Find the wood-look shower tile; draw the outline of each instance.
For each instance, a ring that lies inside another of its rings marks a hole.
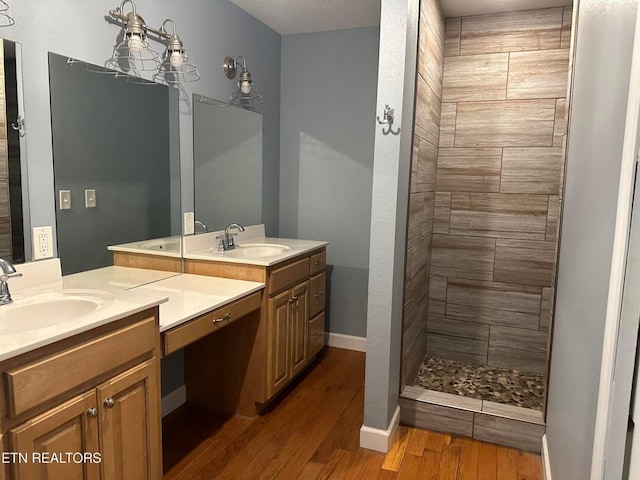
[[[560,48],[563,8],[554,8],[464,17],[462,18],[460,55],[550,49]]]
[[[420,33],[418,57],[418,70],[435,93],[439,99],[442,97],[442,77],[444,53],[444,28],[441,29],[442,36],[439,35],[440,28],[433,25],[440,23],[431,18],[426,15],[421,15],[420,20]]]
[[[408,229],[407,234],[407,249],[411,250],[416,243],[422,240],[426,228],[427,202],[427,193],[417,193],[409,195],[409,200]]]
[[[510,147],[503,149],[500,193],[558,195],[561,186],[560,180],[563,163],[563,147]]]
[[[452,277],[491,280],[493,275],[495,247],[496,240],[492,238],[456,236],[437,234],[433,234],[431,257],[431,265],[432,273],[446,277]]]
[[[429,278],[429,300],[439,300],[446,301],[447,289],[447,277],[436,276],[431,274]]]
[[[446,335],[427,333],[427,348],[426,352],[428,357],[447,359],[460,361],[478,365],[484,365],[487,361],[487,341],[482,339],[465,338]]]
[[[442,103],[441,108],[441,122],[440,127],[439,146],[440,148],[447,147],[453,147],[455,142],[455,137],[457,109],[457,103]]]
[[[475,236],[487,236],[517,238],[531,238],[544,239],[546,228],[547,204],[547,196],[492,193],[455,193],[451,193],[450,232],[462,235]],[[436,209],[438,199],[436,195]]]
[[[548,333],[535,330],[504,326],[495,325],[491,325],[489,339],[489,348],[509,348],[523,350],[527,350],[538,353],[546,354],[547,350]]]
[[[548,331],[550,327],[553,309],[554,297],[554,287],[546,287],[542,289],[541,306],[539,328],[540,331]]]
[[[563,10],[561,40],[560,48],[570,48],[571,39],[572,19],[572,13],[573,7],[569,6],[563,8]]]
[[[421,192],[435,192],[436,173],[438,154],[438,147],[427,141],[419,139],[418,146],[418,161],[416,167],[416,191]]]
[[[549,241],[556,242],[558,237],[560,210],[560,199],[559,195],[550,195],[548,201],[548,205],[547,222],[545,240]]]
[[[547,352],[540,352],[529,349],[519,349],[507,347],[495,346],[490,346],[488,356],[488,365],[502,368],[513,369],[525,372],[542,373],[546,373],[547,357]]]
[[[496,242],[494,280],[498,282],[527,285],[537,285],[543,287],[550,287],[553,283],[553,267],[556,257],[556,242],[520,240],[498,238]]]
[[[445,18],[439,0],[424,0],[420,2],[420,16],[426,18],[429,25],[434,32],[436,37],[441,39],[440,47],[442,50],[444,46],[445,26]]]
[[[456,408],[445,407],[428,403],[399,398],[400,410],[400,419],[401,423],[435,431],[440,431],[470,437],[473,432],[473,424],[474,412],[470,411],[462,411]]]
[[[446,19],[445,28],[445,36],[444,51],[445,57],[456,56],[460,55],[461,26],[461,18],[458,17]]]
[[[556,111],[554,123],[554,133],[553,146],[558,147],[563,147],[566,138],[567,128],[567,103],[566,98],[558,98],[556,101]]]
[[[507,99],[527,99],[560,98],[566,96],[568,80],[569,49],[558,49],[556,50],[547,50],[520,52],[514,52],[510,54],[508,78]]]
[[[541,291],[540,287],[506,284],[494,282],[459,279],[448,279],[446,317],[456,320],[515,326],[532,329],[538,329],[540,311]]]
[[[506,97],[507,83],[507,74],[509,67],[509,53],[499,53],[497,54],[490,54],[447,57],[444,61],[443,91],[442,102],[505,100]]]
[[[422,387],[408,386],[402,390],[400,397],[407,399],[411,399],[420,402],[429,403],[442,406],[455,408],[477,412],[481,412],[483,404],[482,400],[433,390],[426,390]]]
[[[439,98],[421,75],[418,75],[417,82],[415,117],[414,134],[427,141],[438,146],[440,131],[439,127],[441,111],[441,102]]]
[[[459,192],[498,192],[500,185],[500,177],[502,158],[502,148],[440,148],[438,152],[436,186],[436,191]]]
[[[545,424],[542,411],[529,408],[525,408],[511,405],[484,400],[482,403],[482,412],[486,414],[490,414],[534,424],[541,425]]]
[[[488,341],[489,337],[489,325],[484,323],[462,321],[439,317],[429,316],[427,322],[427,332],[430,333],[458,337],[474,339]]]
[[[553,141],[553,133],[555,114],[555,99],[541,99],[537,100],[516,100],[477,102],[461,102],[457,104],[455,128],[455,147],[490,147],[551,146]]]
[[[436,192],[435,196],[434,213],[433,232],[446,234],[449,233],[451,204],[452,194],[449,192]]]
[[[519,449],[540,453],[541,447],[542,436],[545,432],[545,426],[481,413],[475,415],[473,438],[480,441],[496,443]]]

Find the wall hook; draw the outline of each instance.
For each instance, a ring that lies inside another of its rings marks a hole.
[[[18,115],[16,122],[11,122],[11,127],[15,130],[19,131],[20,138],[25,136],[25,129],[24,131],[25,123],[24,118]]]
[[[384,125],[389,125],[387,132],[383,128],[383,135],[387,135],[390,133],[396,135],[400,133],[399,127],[395,132],[392,127],[394,120],[394,109],[390,108],[387,103],[383,112],[383,116],[382,120],[378,115],[377,120],[379,124]]]

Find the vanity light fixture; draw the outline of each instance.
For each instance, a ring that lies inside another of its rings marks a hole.
[[[229,104],[241,106],[254,106],[264,103],[262,95],[259,91],[255,90],[252,79],[251,74],[248,69],[246,60],[241,55],[235,58],[228,56],[224,58],[223,69],[227,78],[234,79],[237,73],[239,64],[242,68],[237,85],[237,89],[230,95]]]
[[[12,16],[10,11],[9,6],[4,0],[0,0],[0,26],[10,26],[15,24],[15,20]]]
[[[123,0],[117,9],[109,11],[109,16],[123,24],[123,41],[117,45],[107,65],[116,70],[140,76],[140,72],[156,72],[153,77],[155,81],[175,85],[182,82],[197,81],[200,77],[199,72],[193,63],[189,61],[183,44],[176,32],[175,22],[171,19],[165,19],[160,28],[156,29],[147,25],[141,16],[137,14],[134,0]],[[148,41],[148,34],[153,34],[153,38],[166,45],[166,50],[162,57],[151,47]],[[132,11],[125,13],[124,9],[126,4],[130,4]],[[172,33],[167,32],[166,26],[170,22],[172,26]]]

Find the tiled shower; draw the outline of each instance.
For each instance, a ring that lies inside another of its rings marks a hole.
[[[571,6],[445,19],[437,0],[421,0],[416,105],[408,229],[403,342],[402,388],[415,386],[497,403],[543,410],[558,242],[568,113],[567,103],[570,67]]]

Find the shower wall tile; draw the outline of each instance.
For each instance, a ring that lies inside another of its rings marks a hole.
[[[565,136],[567,132],[567,117],[568,115],[566,98],[558,98],[556,102],[556,111],[554,125],[554,135],[553,146],[560,147],[564,145],[565,140]]]
[[[493,325],[491,325],[490,329],[489,348],[508,348],[522,350],[526,350],[544,355],[546,353],[548,332],[542,332],[535,330]]]
[[[491,238],[455,236],[434,234],[432,243],[431,264],[431,274],[446,277],[451,277],[487,280],[491,280],[493,275],[495,248],[496,240]]]
[[[445,17],[440,4],[440,0],[424,0],[420,2],[420,16],[425,18],[429,30],[433,32],[433,36],[441,47],[443,49],[445,34]]]
[[[514,52],[510,54],[509,65],[507,99],[525,99],[558,98],[566,96],[568,77],[568,71],[569,53],[568,49],[559,49],[557,50],[547,50],[520,52]]]
[[[560,48],[563,11],[562,7],[555,8],[498,14],[463,17],[461,28],[461,42],[460,55],[466,55],[486,53],[524,51]]]
[[[551,287],[553,283],[553,267],[555,260],[556,246],[555,242],[529,241],[498,238],[496,242],[494,280],[498,282],[527,285],[536,285],[544,287]]]
[[[435,197],[433,233],[442,233],[446,234],[449,233],[451,204],[452,194],[449,192],[436,192]]]
[[[440,126],[441,103],[439,98],[421,75],[418,75],[416,97],[415,127],[414,134],[436,146],[438,145],[440,131],[439,124]]]
[[[530,239],[543,239],[546,231],[546,221],[548,200],[546,196],[540,195],[530,195],[483,193],[451,193],[450,232],[461,235],[502,237]]]
[[[563,147],[511,147],[503,149],[501,178],[500,185],[500,193],[523,193],[557,195],[560,190],[560,180],[563,161]]]
[[[542,436],[545,432],[545,426],[538,424],[498,417],[490,414],[476,413],[474,421],[473,438],[477,440],[494,443],[524,450],[540,453],[541,449]]]
[[[560,48],[569,48],[571,40],[572,14],[572,6],[568,6],[563,8],[562,26],[561,37],[561,41]]]
[[[524,371],[544,374],[546,371],[547,352],[536,352],[529,349],[518,349],[506,347],[489,346],[488,364],[493,366]]]
[[[444,42],[439,41],[438,34],[432,28],[428,28],[428,22],[426,16],[421,16],[420,21],[420,29],[425,33],[419,41],[418,64],[418,71],[423,77],[430,88],[434,91],[439,99],[442,95],[442,71]]]
[[[506,99],[507,85],[507,78],[509,67],[509,53],[504,53],[493,54],[475,55],[459,57],[448,57],[444,59],[443,91],[442,102],[475,101],[502,100]]]
[[[456,56],[460,54],[461,17],[456,17],[454,18],[448,18],[446,21],[444,51],[445,57]]]
[[[469,437],[473,435],[474,412],[461,410],[454,408],[447,407],[400,398],[399,400],[400,410],[400,422],[404,424],[412,425],[420,428],[449,433]]]
[[[455,320],[448,318],[435,317],[429,316],[427,327],[427,332],[429,333],[481,340],[487,342],[489,339],[489,325],[475,322],[468,322]]]
[[[551,146],[553,141],[553,134],[555,114],[555,99],[541,99],[537,100],[515,100],[484,102],[458,102],[455,129],[455,147],[507,147],[530,146]]]
[[[429,142],[418,138],[418,160],[415,167],[416,171],[416,185],[415,192],[435,192],[436,171],[438,152],[438,147]]]
[[[548,288],[543,288],[542,292],[541,307],[540,316],[539,331],[548,331],[550,328],[552,313],[553,309],[554,295],[554,287],[546,287]]]
[[[445,315],[447,292],[447,281],[446,277],[435,276],[430,274],[429,281],[429,299],[428,314],[433,316],[442,317]]]
[[[457,103],[442,103],[441,108],[441,121],[440,128],[439,147],[453,147],[455,139],[456,115]]]
[[[502,159],[502,148],[440,148],[438,153],[437,168],[436,191],[463,192],[499,192],[500,186],[500,178]]]
[[[478,365],[485,365],[487,362],[487,341],[483,339],[477,339],[427,333],[427,355],[431,357],[456,360]]]

